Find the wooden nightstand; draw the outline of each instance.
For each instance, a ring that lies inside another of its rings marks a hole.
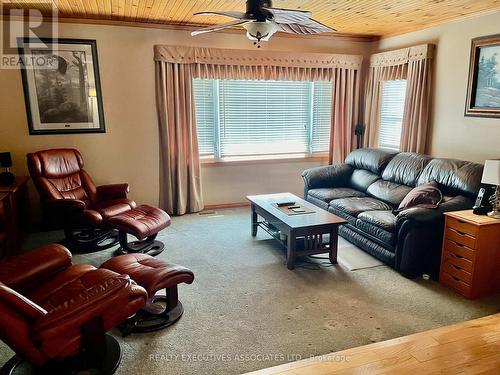
[[[472,299],[500,292],[500,220],[482,216],[474,215],[471,210],[445,213],[445,229],[440,274],[440,282],[468,298]]]
[[[0,185],[0,195],[1,199],[0,206],[0,257],[16,254],[19,250],[27,233],[29,225],[29,206],[28,185],[29,177],[23,176],[17,176],[14,184],[10,185]]]

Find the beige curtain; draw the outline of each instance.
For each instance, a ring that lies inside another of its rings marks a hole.
[[[380,117],[382,87],[383,81],[407,79],[407,87],[403,119],[402,134],[400,149],[403,151],[424,153],[427,134],[431,79],[431,62],[435,46],[426,44],[398,50],[376,54],[371,56],[368,80],[366,85],[365,106],[364,110],[365,130],[363,141],[363,147],[378,147],[379,143]]]
[[[203,207],[201,184],[200,167],[196,127],[193,91],[193,68],[189,65],[157,61],[155,66],[156,76],[156,94],[160,141],[160,207],[170,214],[179,215],[201,211]]]
[[[405,103],[400,150],[407,152],[412,152],[425,153],[427,140],[430,107],[431,85],[431,58],[424,58],[426,59],[410,60],[408,66],[407,83],[407,87]]]
[[[331,127],[329,160],[330,164],[344,162],[345,158],[355,147],[356,138],[354,134],[355,127],[358,121],[359,109],[360,70],[338,68],[334,70],[332,100],[332,123]]]

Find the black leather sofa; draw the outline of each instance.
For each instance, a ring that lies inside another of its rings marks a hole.
[[[472,162],[449,159],[432,158],[423,154],[393,152],[381,149],[357,149],[349,154],[344,163],[308,169],[302,175],[305,185],[304,198],[320,207],[346,219],[348,223],[340,227],[338,234],[395,269],[405,276],[411,278],[427,274],[436,279],[439,273],[440,258],[444,219],[443,212],[459,210],[471,208],[479,190],[483,166]],[[413,187],[435,180],[443,195],[443,200],[437,209],[432,209],[416,207],[405,210],[396,215],[393,211]]]

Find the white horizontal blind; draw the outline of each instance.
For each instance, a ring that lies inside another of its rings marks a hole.
[[[404,109],[407,80],[392,80],[383,82],[382,89],[381,111],[379,139],[379,146],[381,147],[399,150],[400,146],[401,134]]]
[[[196,119],[198,138],[199,152],[200,156],[213,156],[215,153],[215,133],[214,122],[216,118],[214,98],[214,80],[206,80],[196,79],[194,82],[194,91],[196,115]]]
[[[328,151],[331,119],[332,82],[274,81],[212,80],[194,79],[195,101],[200,155],[217,157],[305,153]]]
[[[271,81],[245,81],[225,80],[220,82],[220,96],[219,100],[220,122],[221,156],[298,153],[304,153],[308,152],[307,142],[308,138],[308,87],[307,82]]]
[[[312,153],[323,152],[327,152],[329,148],[330,135],[332,119],[332,96],[333,82],[321,81],[319,82],[314,82],[314,90],[313,94],[314,100],[313,111],[312,140],[311,149]]]

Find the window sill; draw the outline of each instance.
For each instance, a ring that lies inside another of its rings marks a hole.
[[[316,154],[318,155],[300,154],[276,155],[250,156],[236,157],[228,157],[221,159],[212,159],[208,158],[199,160],[203,167],[222,166],[251,165],[262,164],[285,163],[299,162],[328,161],[328,153]]]

